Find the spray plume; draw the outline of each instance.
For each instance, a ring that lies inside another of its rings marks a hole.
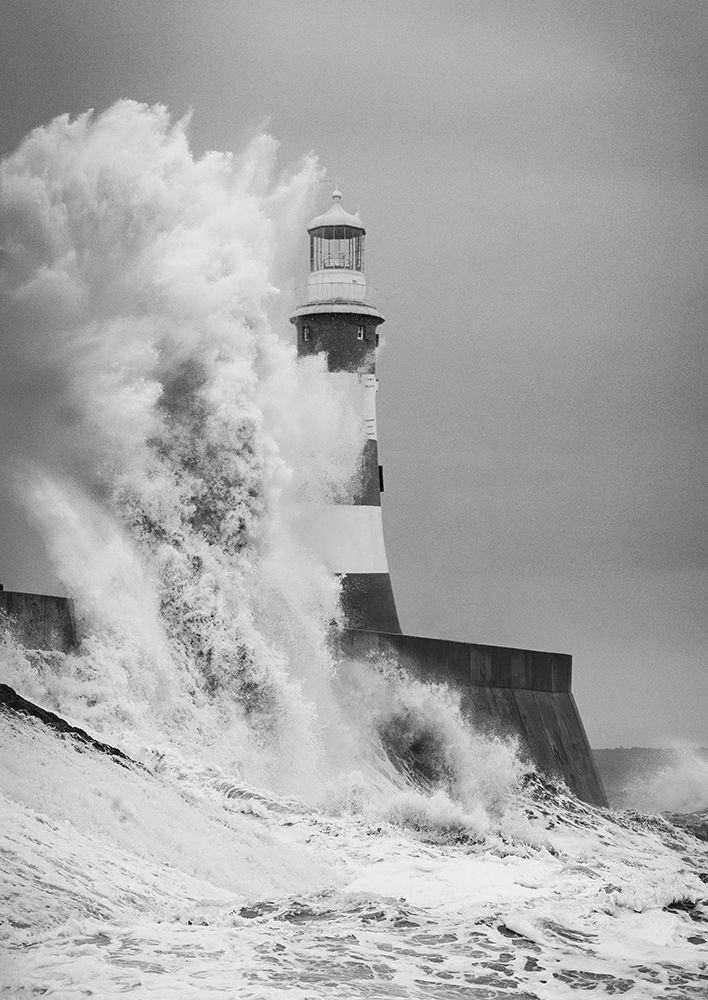
[[[354,404],[320,357],[296,362],[294,348],[272,329],[267,318],[277,295],[274,279],[296,237],[321,172],[308,156],[291,172],[274,179],[276,142],[260,134],[237,156],[213,152],[194,158],[187,141],[187,120],[172,123],[166,109],[122,101],[99,116],[61,117],[30,135],[0,169],[0,213],[3,235],[1,285],[6,358],[1,377],[3,422],[9,430],[0,458],[43,536],[61,579],[76,600],[83,645],[56,670],[41,665],[24,671],[21,687],[125,746],[166,744],[193,758],[206,748],[222,767],[306,796],[325,759],[330,775],[364,757],[368,730],[388,738],[393,729],[372,703],[380,682],[364,683],[366,671],[352,672],[349,682],[372,705],[367,719],[352,721],[327,643],[328,624],[338,617],[338,584],[303,543],[297,531],[299,505],[344,490],[364,441]],[[396,700],[409,725],[430,729],[419,691],[398,679]],[[449,746],[462,738],[459,718],[438,742]],[[454,792],[452,757],[444,763],[439,776]]]

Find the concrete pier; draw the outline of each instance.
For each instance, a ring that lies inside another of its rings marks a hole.
[[[30,649],[53,650],[67,652],[77,645],[76,626],[73,602],[69,598],[9,591],[0,588],[0,613],[4,613],[8,618],[12,634],[20,644]]]
[[[479,731],[490,734],[518,736],[522,752],[545,774],[562,778],[580,799],[598,805],[608,805],[604,791],[571,689],[572,663],[570,655],[461,642],[354,628],[339,630],[337,640],[342,657],[365,660],[389,656],[419,680],[448,684],[461,693],[461,706],[470,723]],[[62,597],[0,591],[0,606],[16,639],[27,648],[69,652],[77,646],[73,601]]]
[[[596,805],[607,806],[605,793],[571,689],[572,660],[570,655],[346,628],[339,634],[342,655],[365,660],[389,656],[419,680],[447,684],[460,692],[463,712],[477,730],[485,733],[518,736],[522,752],[544,773],[562,778],[579,798]]]

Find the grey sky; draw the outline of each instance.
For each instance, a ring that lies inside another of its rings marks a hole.
[[[369,232],[369,272],[386,319],[380,364],[379,435],[386,472],[385,523],[389,560],[403,628],[409,632],[573,652],[575,694],[593,745],[661,744],[672,738],[708,743],[706,449],[706,246],[708,213],[706,127],[708,8],[704,3],[556,3],[136,2],[4,0],[0,68],[0,152],[10,152],[28,130],[60,113],[104,108],[121,96],[166,103],[177,117],[191,108],[194,151],[235,148],[264,121],[282,144],[282,165],[314,148],[343,189],[347,206],[360,208]],[[0,534],[0,575],[6,586],[22,590],[57,586],[36,544],[13,513]],[[286,313],[288,290],[305,279],[305,237],[282,281]]]

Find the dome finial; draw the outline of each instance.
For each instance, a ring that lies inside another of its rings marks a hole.
[[[338,187],[335,187],[332,196],[333,201],[328,210],[312,219],[307,227],[309,232],[324,227],[343,227],[357,231],[358,235],[365,235],[365,229],[358,214],[354,215],[344,209],[342,203],[342,194]]]

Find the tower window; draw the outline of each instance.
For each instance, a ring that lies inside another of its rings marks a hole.
[[[361,341],[365,340],[365,326],[359,325],[357,328],[357,339]]]
[[[310,326],[303,326],[302,332],[303,340],[306,342],[310,340],[311,335]]]

